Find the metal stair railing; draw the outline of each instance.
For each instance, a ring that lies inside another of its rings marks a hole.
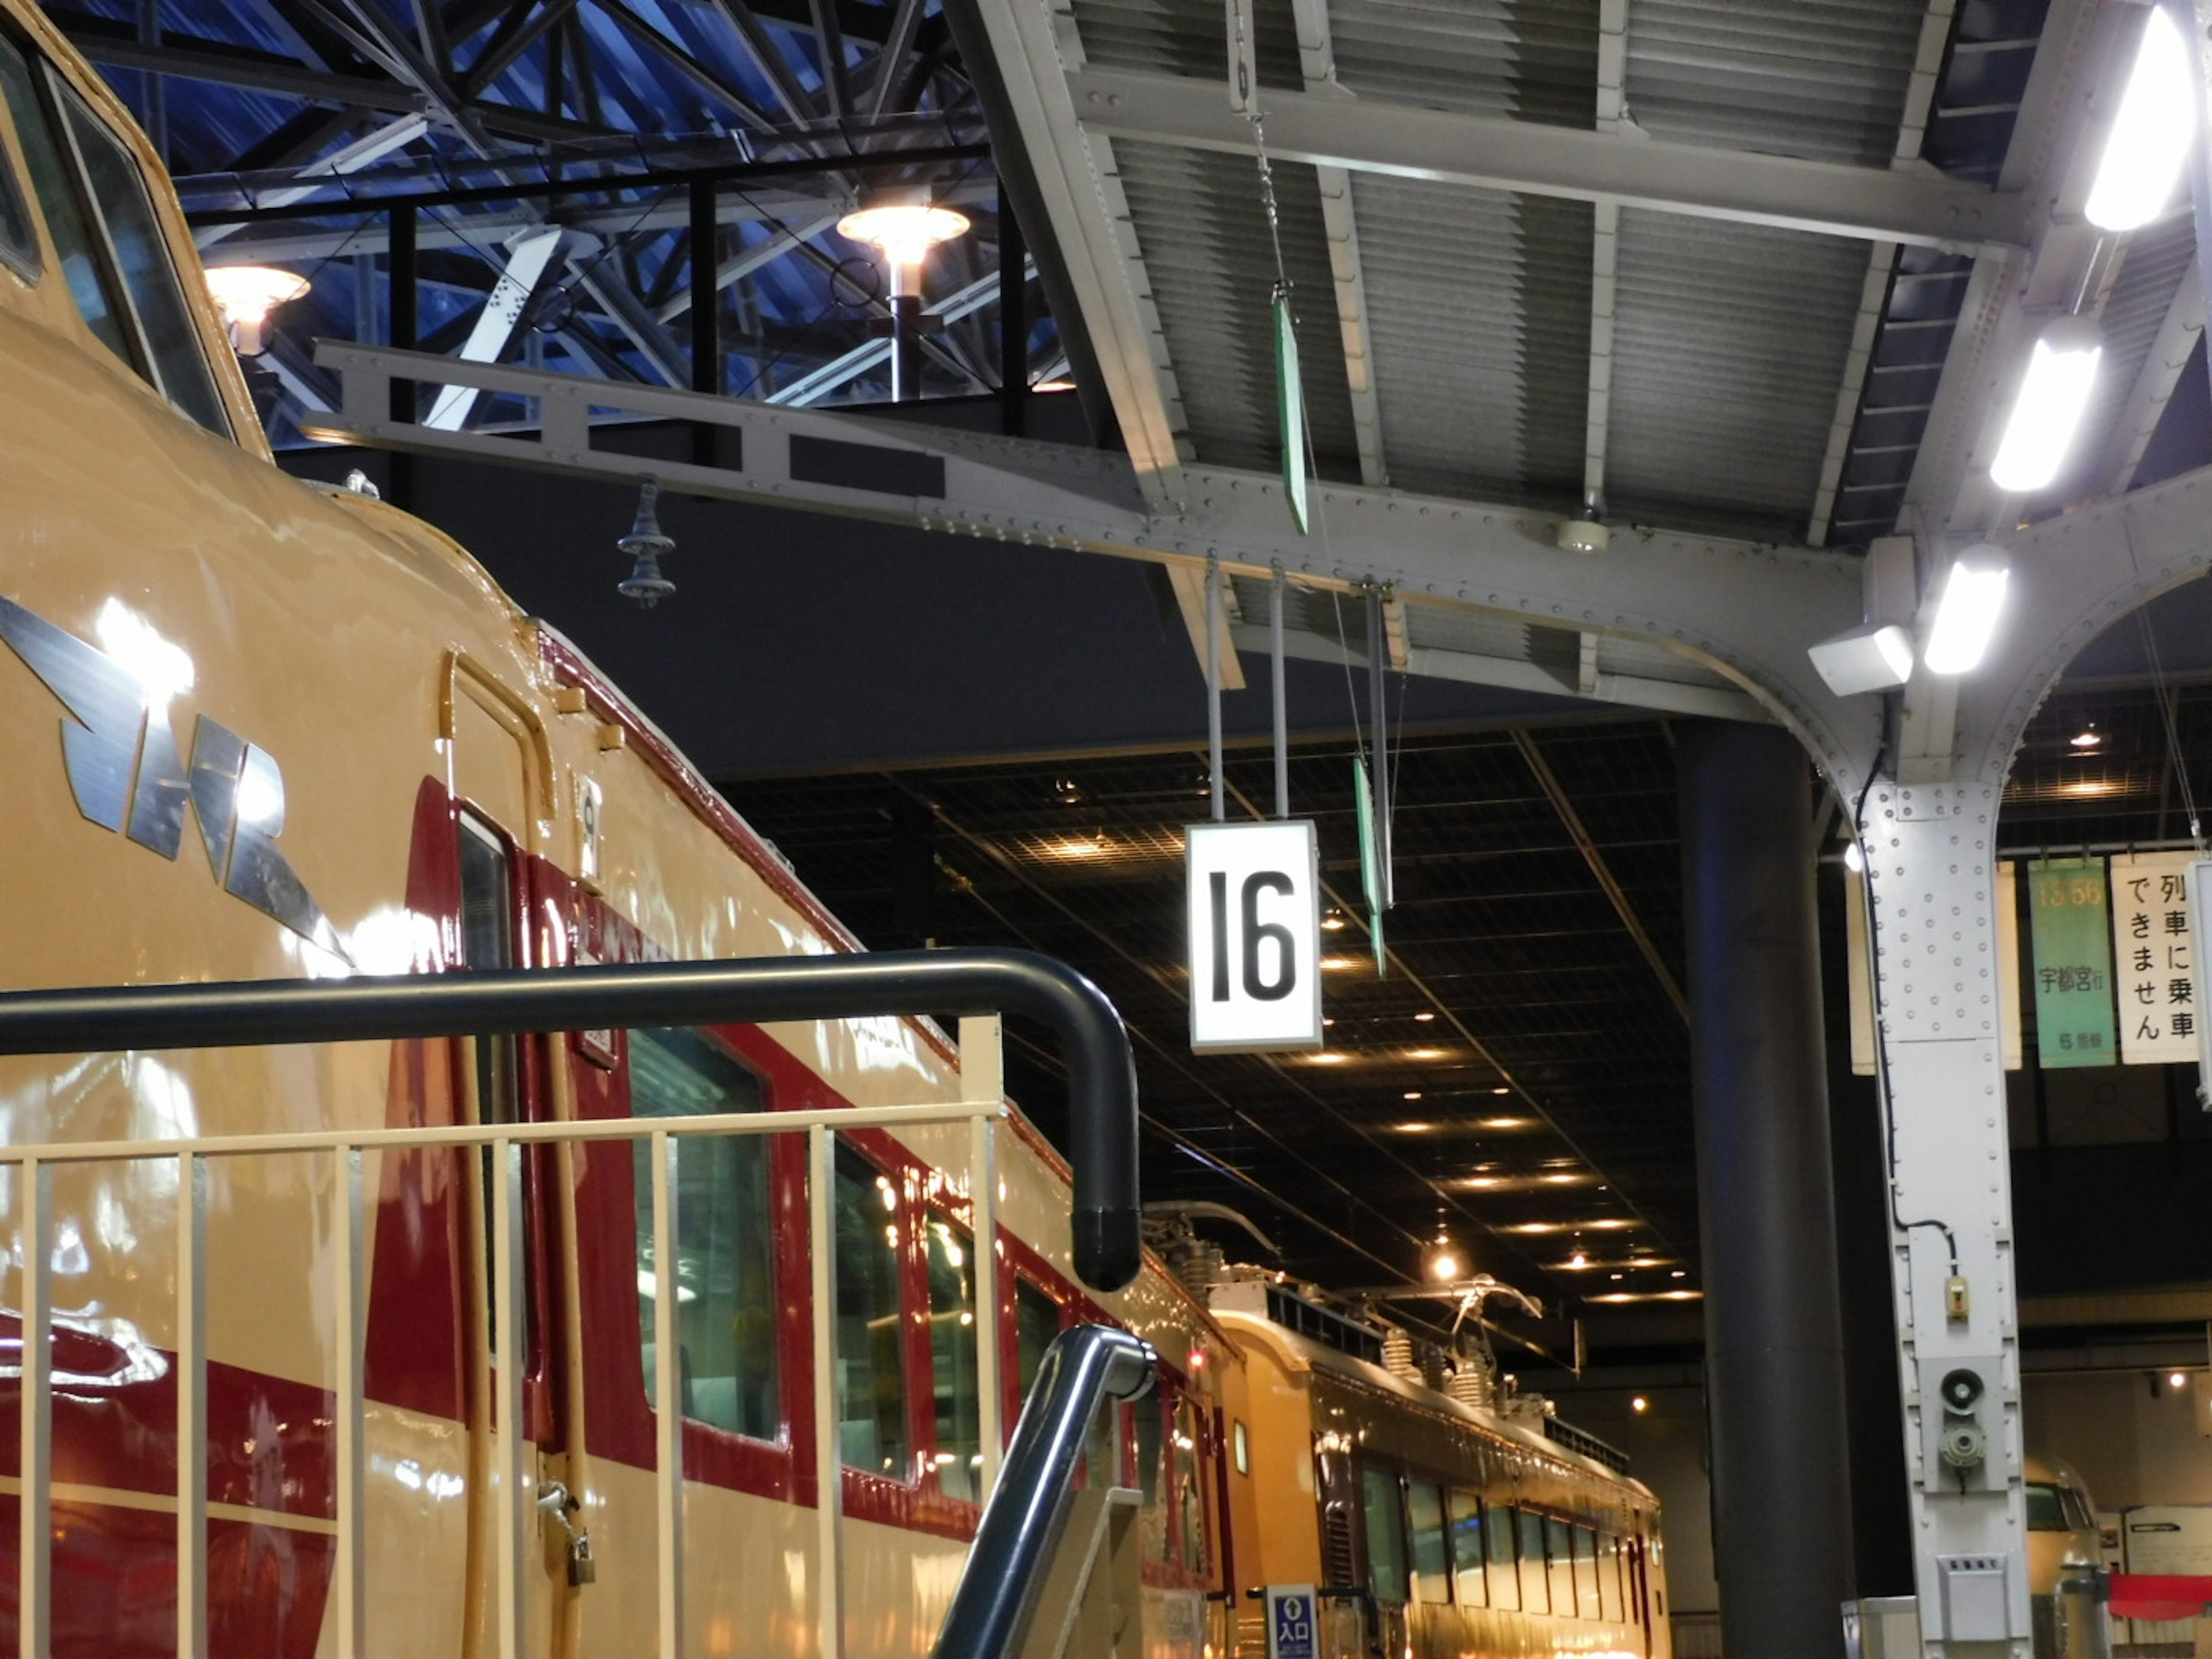
[[[1073,1481],[1091,1418],[1102,1402],[1140,1398],[1154,1382],[1157,1356],[1149,1346],[1126,1331],[1103,1326],[1079,1326],[1061,1332],[1049,1346],[1021,1413],[1000,1481],[988,1504],[931,1659],[1015,1659],[1026,1653],[1060,1656],[1078,1607],[1068,1607],[1052,1639],[1031,1645],[1048,1581],[1077,1605],[1090,1594],[1099,1555],[1110,1547],[1109,1516],[1088,1532],[1067,1525],[1079,1502],[1106,1486],[1093,1474],[1093,1491],[1077,1494]],[[1084,1559],[1066,1563],[1056,1559],[1064,1543],[1082,1552]],[[1118,1652],[1139,1652],[1142,1643],[1115,1643]]]
[[[658,1306],[677,1306],[673,1154],[683,1139],[805,1132],[808,1136],[822,1659],[842,1652],[838,1524],[842,1478],[835,1423],[833,1160],[838,1130],[969,1123],[969,1188],[977,1241],[996,1237],[995,1121],[1003,1115],[995,1017],[1024,1013],[1054,1028],[1067,1064],[1073,1158],[1075,1267],[1094,1290],[1114,1291],[1133,1279],[1140,1260],[1134,1069],[1125,1026],[1103,993],[1064,964],[1026,951],[947,951],[339,980],[125,987],[0,994],[0,1054],[25,1055],[473,1036],[674,1024],[708,1025],[927,1014],[962,1016],[963,1090],[958,1102],[638,1121],[629,1119],[322,1131],[0,1146],[0,1168],[16,1170],[21,1263],[18,1638],[19,1659],[49,1659],[51,1629],[53,1170],[63,1165],[170,1159],[177,1175],[178,1655],[208,1655],[205,1293],[208,1166],[215,1159],[288,1154],[331,1158],[342,1200],[331,1250],[335,1291],[333,1647],[341,1659],[366,1654],[363,1156],[369,1152],[483,1147],[492,1152],[489,1284],[493,1329],[522,1329],[522,1153],[526,1146],[641,1139],[652,1146],[652,1221]],[[493,1410],[493,1483],[497,1497],[495,1650],[501,1659],[520,1659],[533,1489],[525,1481],[520,1365],[496,1365]],[[659,1648],[664,1659],[684,1653],[681,1367],[665,1363],[656,1371]],[[984,1490],[990,1492],[1000,1438],[995,1348],[979,1340],[976,1362]],[[998,1305],[998,1251],[976,1249],[976,1306]]]

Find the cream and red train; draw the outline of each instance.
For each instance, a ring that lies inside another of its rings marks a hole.
[[[0,984],[10,988],[823,952],[856,946],[765,847],[573,648],[520,614],[465,553],[430,528],[365,495],[302,485],[273,466],[169,187],[129,115],[26,0],[0,0]],[[1437,1655],[1660,1647],[1605,1598],[1504,1615],[1540,1585],[1579,1585],[1577,1523],[1650,1540],[1649,1497],[1495,1425],[1487,1428],[1243,1317],[1212,1317],[1157,1262],[1102,1305],[1072,1279],[1066,1170],[1021,1127],[1003,1158],[1004,1300],[981,1325],[1003,1349],[1006,1419],[1054,1330],[1082,1319],[1123,1322],[1163,1353],[1163,1388],[1112,1425],[1120,1478],[1146,1492],[1148,1659],[1206,1659],[1239,1640],[1228,1595],[1258,1574],[1316,1579],[1323,1522],[1358,1480],[1365,1570],[1387,1603],[1393,1582],[1382,1481],[1400,1482],[1410,1611],[1383,1610],[1392,1645]],[[654,1279],[634,1151],[619,1142],[538,1154],[526,1188],[526,1319],[514,1339],[487,1328],[482,1184],[461,1153],[392,1155],[375,1170],[367,1337],[369,1649],[398,1656],[487,1652],[492,1593],[486,1423],[495,1347],[520,1351],[531,1474],[576,1493],[597,1559],[593,1582],[574,1586],[550,1520],[525,1597],[532,1659],[613,1659],[655,1650]],[[874,1020],[494,1041],[110,1054],[0,1064],[0,1136],[15,1144],[956,1100],[958,1054],[926,1023]],[[813,1420],[802,1147],[778,1137],[685,1144],[679,1178],[678,1356],[685,1422],[689,1650],[700,1655],[812,1653]],[[975,1522],[975,1417],[961,1130],[845,1136],[836,1196],[847,1650],[912,1656],[930,1645]],[[327,1649],[333,1505],[330,1175],[305,1159],[228,1159],[210,1169],[206,1444],[210,1523],[211,1650],[232,1659],[301,1659]],[[53,1208],[52,1652],[118,1659],[175,1651],[175,1165],[153,1160],[60,1170]],[[1561,1567],[1432,1591],[1431,1494],[1462,1538],[1467,1498],[1558,1523]],[[19,1459],[11,1381],[0,1390],[0,1644],[15,1650]],[[20,1374],[20,1324],[7,1313],[0,1377]],[[20,1243],[0,1304],[20,1308]],[[1356,1449],[1316,1457],[1316,1430]]]

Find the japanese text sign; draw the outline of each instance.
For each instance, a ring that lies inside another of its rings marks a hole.
[[[2197,1059],[2197,1022],[2186,875],[2193,854],[2179,852],[2116,856],[2109,862],[2113,951],[2122,1061],[2128,1064],[2187,1063]]]
[[[2104,860],[2096,859],[2037,861],[2028,866],[2039,1061],[2045,1069],[2107,1066],[2117,1062],[2108,903]]]

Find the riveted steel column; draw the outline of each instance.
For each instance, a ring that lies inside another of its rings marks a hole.
[[[1816,1659],[1842,1653],[1839,1603],[1852,1593],[1846,1423],[1811,835],[1812,775],[1802,746],[1780,729],[1711,723],[1684,726],[1678,745],[1706,1336],[1715,1540],[1724,1652]]]

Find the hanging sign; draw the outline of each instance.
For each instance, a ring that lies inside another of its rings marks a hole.
[[[2195,854],[2179,852],[2116,856],[2110,860],[2113,954],[2118,992],[2121,1059],[2124,1064],[2186,1063],[2197,1059],[2197,1018],[2186,874]]]
[[[1279,288],[1272,303],[1278,372],[1280,439],[1283,448],[1283,477],[1293,520],[1299,533],[1307,533],[1309,519],[1306,422],[1294,324],[1288,291]]]
[[[1319,896],[1315,829],[1310,820],[1194,826],[1186,831],[1187,902],[1192,1048],[1200,1051],[1318,1048],[1322,1040],[1320,1000]]]
[[[2028,866],[2039,1065],[2047,1069],[2107,1066],[2116,1063],[2109,915],[2104,860],[2096,859],[2037,861]]]
[[[1318,1625],[1315,1586],[1309,1585],[1268,1585],[1266,1590],[1267,1635],[1267,1659],[1316,1659]]]
[[[1355,756],[1355,799],[1363,891],[1368,908],[1370,937],[1378,978],[1387,977],[1387,955],[1383,928],[1383,879],[1374,800],[1364,758]]]

